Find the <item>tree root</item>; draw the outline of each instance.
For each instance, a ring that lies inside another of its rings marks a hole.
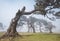
[[[6,32],[4,35],[0,37],[0,39],[8,38],[11,37],[15,38],[16,37],[23,37],[17,33],[7,34]]]

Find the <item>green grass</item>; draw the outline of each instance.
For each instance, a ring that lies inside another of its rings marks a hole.
[[[15,37],[14,39],[10,38],[1,39],[0,41],[60,41],[60,34],[50,34],[46,33],[48,34],[44,33],[19,33],[23,36],[21,37]],[[1,32],[0,34],[1,36]]]

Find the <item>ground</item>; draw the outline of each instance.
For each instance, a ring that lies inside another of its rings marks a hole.
[[[8,37],[4,39],[1,39],[0,41],[60,41],[60,34],[52,33],[54,34],[46,33],[18,33],[23,36],[21,37],[16,37],[13,39],[10,37],[9,39]],[[0,33],[0,36],[4,34],[2,33]]]

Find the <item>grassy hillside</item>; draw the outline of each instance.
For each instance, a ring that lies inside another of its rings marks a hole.
[[[60,41],[60,34],[51,34],[39,33],[19,33],[23,36],[21,37],[15,37],[14,39],[10,38],[1,39],[0,41]],[[0,33],[1,36],[3,34],[1,33]]]

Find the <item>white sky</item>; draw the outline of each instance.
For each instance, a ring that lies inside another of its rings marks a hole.
[[[0,23],[1,21],[4,25],[9,26],[11,20],[15,15],[18,9],[21,9],[24,5],[26,7],[26,11],[30,11],[34,9],[34,4],[35,4],[34,0],[0,0]],[[57,20],[53,22],[57,27],[57,29],[55,30],[60,31],[60,27],[59,29],[60,25],[60,20]],[[37,15],[37,17],[35,14],[35,17],[39,18],[41,16]],[[57,10],[56,9],[56,11],[57,11]],[[47,20],[48,20],[48,19],[47,18]]]

